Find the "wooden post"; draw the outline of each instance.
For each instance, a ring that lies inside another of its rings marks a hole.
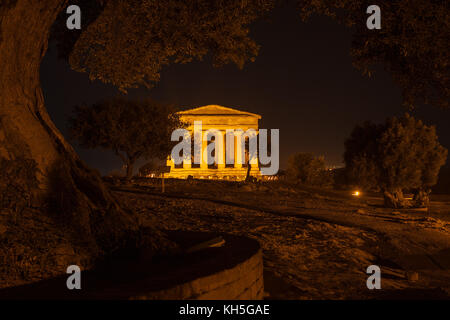
[[[161,190],[163,194],[165,191],[165,183],[164,178],[165,180],[164,174],[170,172],[171,168],[170,166],[160,166],[158,170],[160,172],[161,176]]]

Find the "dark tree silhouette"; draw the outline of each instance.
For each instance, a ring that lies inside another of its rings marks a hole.
[[[150,100],[135,101],[118,98],[105,101],[89,106],[78,106],[74,108],[74,116],[70,120],[70,133],[72,138],[78,141],[81,146],[87,148],[95,148],[100,147],[114,151],[116,155],[120,157],[126,167],[126,176],[128,180],[132,177],[134,164],[139,158],[163,160],[169,155],[174,144],[171,140],[171,134],[176,129],[185,127],[172,107],[156,103]]]
[[[288,160],[288,166],[287,171],[289,179],[299,183],[318,186],[325,185],[331,183],[331,175],[327,174],[324,157],[314,157],[314,155],[310,153],[304,153],[298,152],[290,156]]]
[[[355,128],[345,144],[346,149],[344,157],[349,178],[360,186],[367,189],[380,189],[383,193],[386,206],[397,208],[404,207],[408,205],[403,196],[404,190],[414,190],[416,205],[422,206],[428,203],[429,189],[436,184],[440,168],[446,163],[447,150],[439,144],[434,126],[429,126],[407,114],[401,118],[391,117],[384,125],[376,125],[369,122]]]
[[[147,162],[139,168],[139,175],[144,177],[149,175],[153,173],[157,173],[158,167],[156,163],[152,161],[148,161],[150,162]]]
[[[402,89],[404,106],[412,108],[421,103],[448,108],[450,99],[449,66],[450,54],[448,48],[448,40],[450,36],[449,6],[447,1],[435,0],[426,1],[420,0],[381,0],[377,1],[357,0],[298,0],[300,10],[302,18],[306,19],[314,14],[323,14],[334,18],[340,22],[352,28],[353,34],[351,53],[354,65],[369,77],[373,74],[375,65],[380,64],[387,70]],[[366,26],[366,20],[369,15],[366,12],[368,5],[377,4],[381,10],[381,30],[369,30]]]

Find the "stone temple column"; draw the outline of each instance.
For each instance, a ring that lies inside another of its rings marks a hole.
[[[192,159],[190,155],[190,157],[186,157],[186,156],[183,152],[183,169],[189,169],[190,171],[191,167]],[[189,141],[191,141],[191,147],[192,145],[192,141],[190,138]],[[191,137],[189,134],[189,138]],[[191,149],[192,151],[192,146]]]
[[[191,169],[191,159],[184,159],[183,162],[183,169]]]
[[[259,154],[258,145],[256,149],[256,156],[253,160],[253,163],[251,163],[252,169],[252,170],[257,169],[259,169]],[[256,137],[258,138],[259,132],[257,129],[256,133]]]
[[[206,137],[203,130],[202,135],[202,147],[201,151],[202,157],[200,167],[202,169],[208,169],[207,158],[206,150],[208,142],[207,143]]]
[[[240,145],[240,139],[235,135],[234,140],[235,138],[235,145],[234,147],[235,151],[234,156],[235,162],[234,167],[237,168],[242,168],[243,161],[245,161],[245,154],[242,154],[242,151]],[[241,163],[238,163],[238,159],[241,159]]]
[[[235,140],[234,134],[230,133],[232,134],[227,135],[225,131],[224,140],[224,148],[225,152],[224,153],[225,165],[227,160],[231,160],[231,158],[232,158],[234,162],[233,165],[234,167],[235,159],[235,154],[236,156],[235,147],[235,143],[234,138]],[[227,139],[227,137],[229,138],[228,140],[230,140],[228,144]]]
[[[218,155],[219,158],[222,153],[222,164],[218,163],[218,169],[225,169],[226,163],[226,132],[222,130],[221,129],[222,137],[222,151],[221,153],[218,149],[219,146],[216,142],[216,152]]]

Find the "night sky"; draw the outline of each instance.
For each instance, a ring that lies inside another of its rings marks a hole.
[[[316,17],[306,24],[301,21],[292,7],[275,10],[270,21],[259,22],[252,27],[253,37],[262,47],[256,62],[248,64],[242,71],[233,65],[213,69],[209,60],[182,65],[172,65],[163,70],[160,83],[153,90],[135,89],[129,91],[129,97],[136,98],[149,96],[158,101],[175,104],[186,108],[213,104],[217,104],[255,113],[261,114],[260,128],[280,128],[280,147],[281,167],[285,167],[290,154],[298,151],[324,155],[328,165],[342,165],[344,142],[355,125],[367,120],[382,122],[389,116],[402,114],[406,111],[401,105],[401,91],[381,66],[373,78],[364,77],[351,64],[349,53],[352,31],[326,18]],[[52,43],[41,66],[41,80],[47,107],[58,128],[67,136],[67,120],[73,106],[82,103],[92,103],[118,94],[118,90],[99,81],[91,82],[87,75],[72,71],[66,62],[56,58],[56,51]],[[412,113],[417,117],[421,118],[428,124],[436,124],[441,144],[450,149],[450,110],[442,110],[432,107],[422,107]],[[82,159],[104,174],[121,167],[121,161],[111,152],[103,150],[85,150],[75,146]]]

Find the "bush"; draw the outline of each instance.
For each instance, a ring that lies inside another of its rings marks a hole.
[[[295,153],[289,157],[288,162],[287,177],[288,175],[289,180],[299,183],[315,186],[327,186],[332,184],[332,177],[331,172],[327,170],[325,165],[325,161],[323,157],[315,157],[309,153]]]

